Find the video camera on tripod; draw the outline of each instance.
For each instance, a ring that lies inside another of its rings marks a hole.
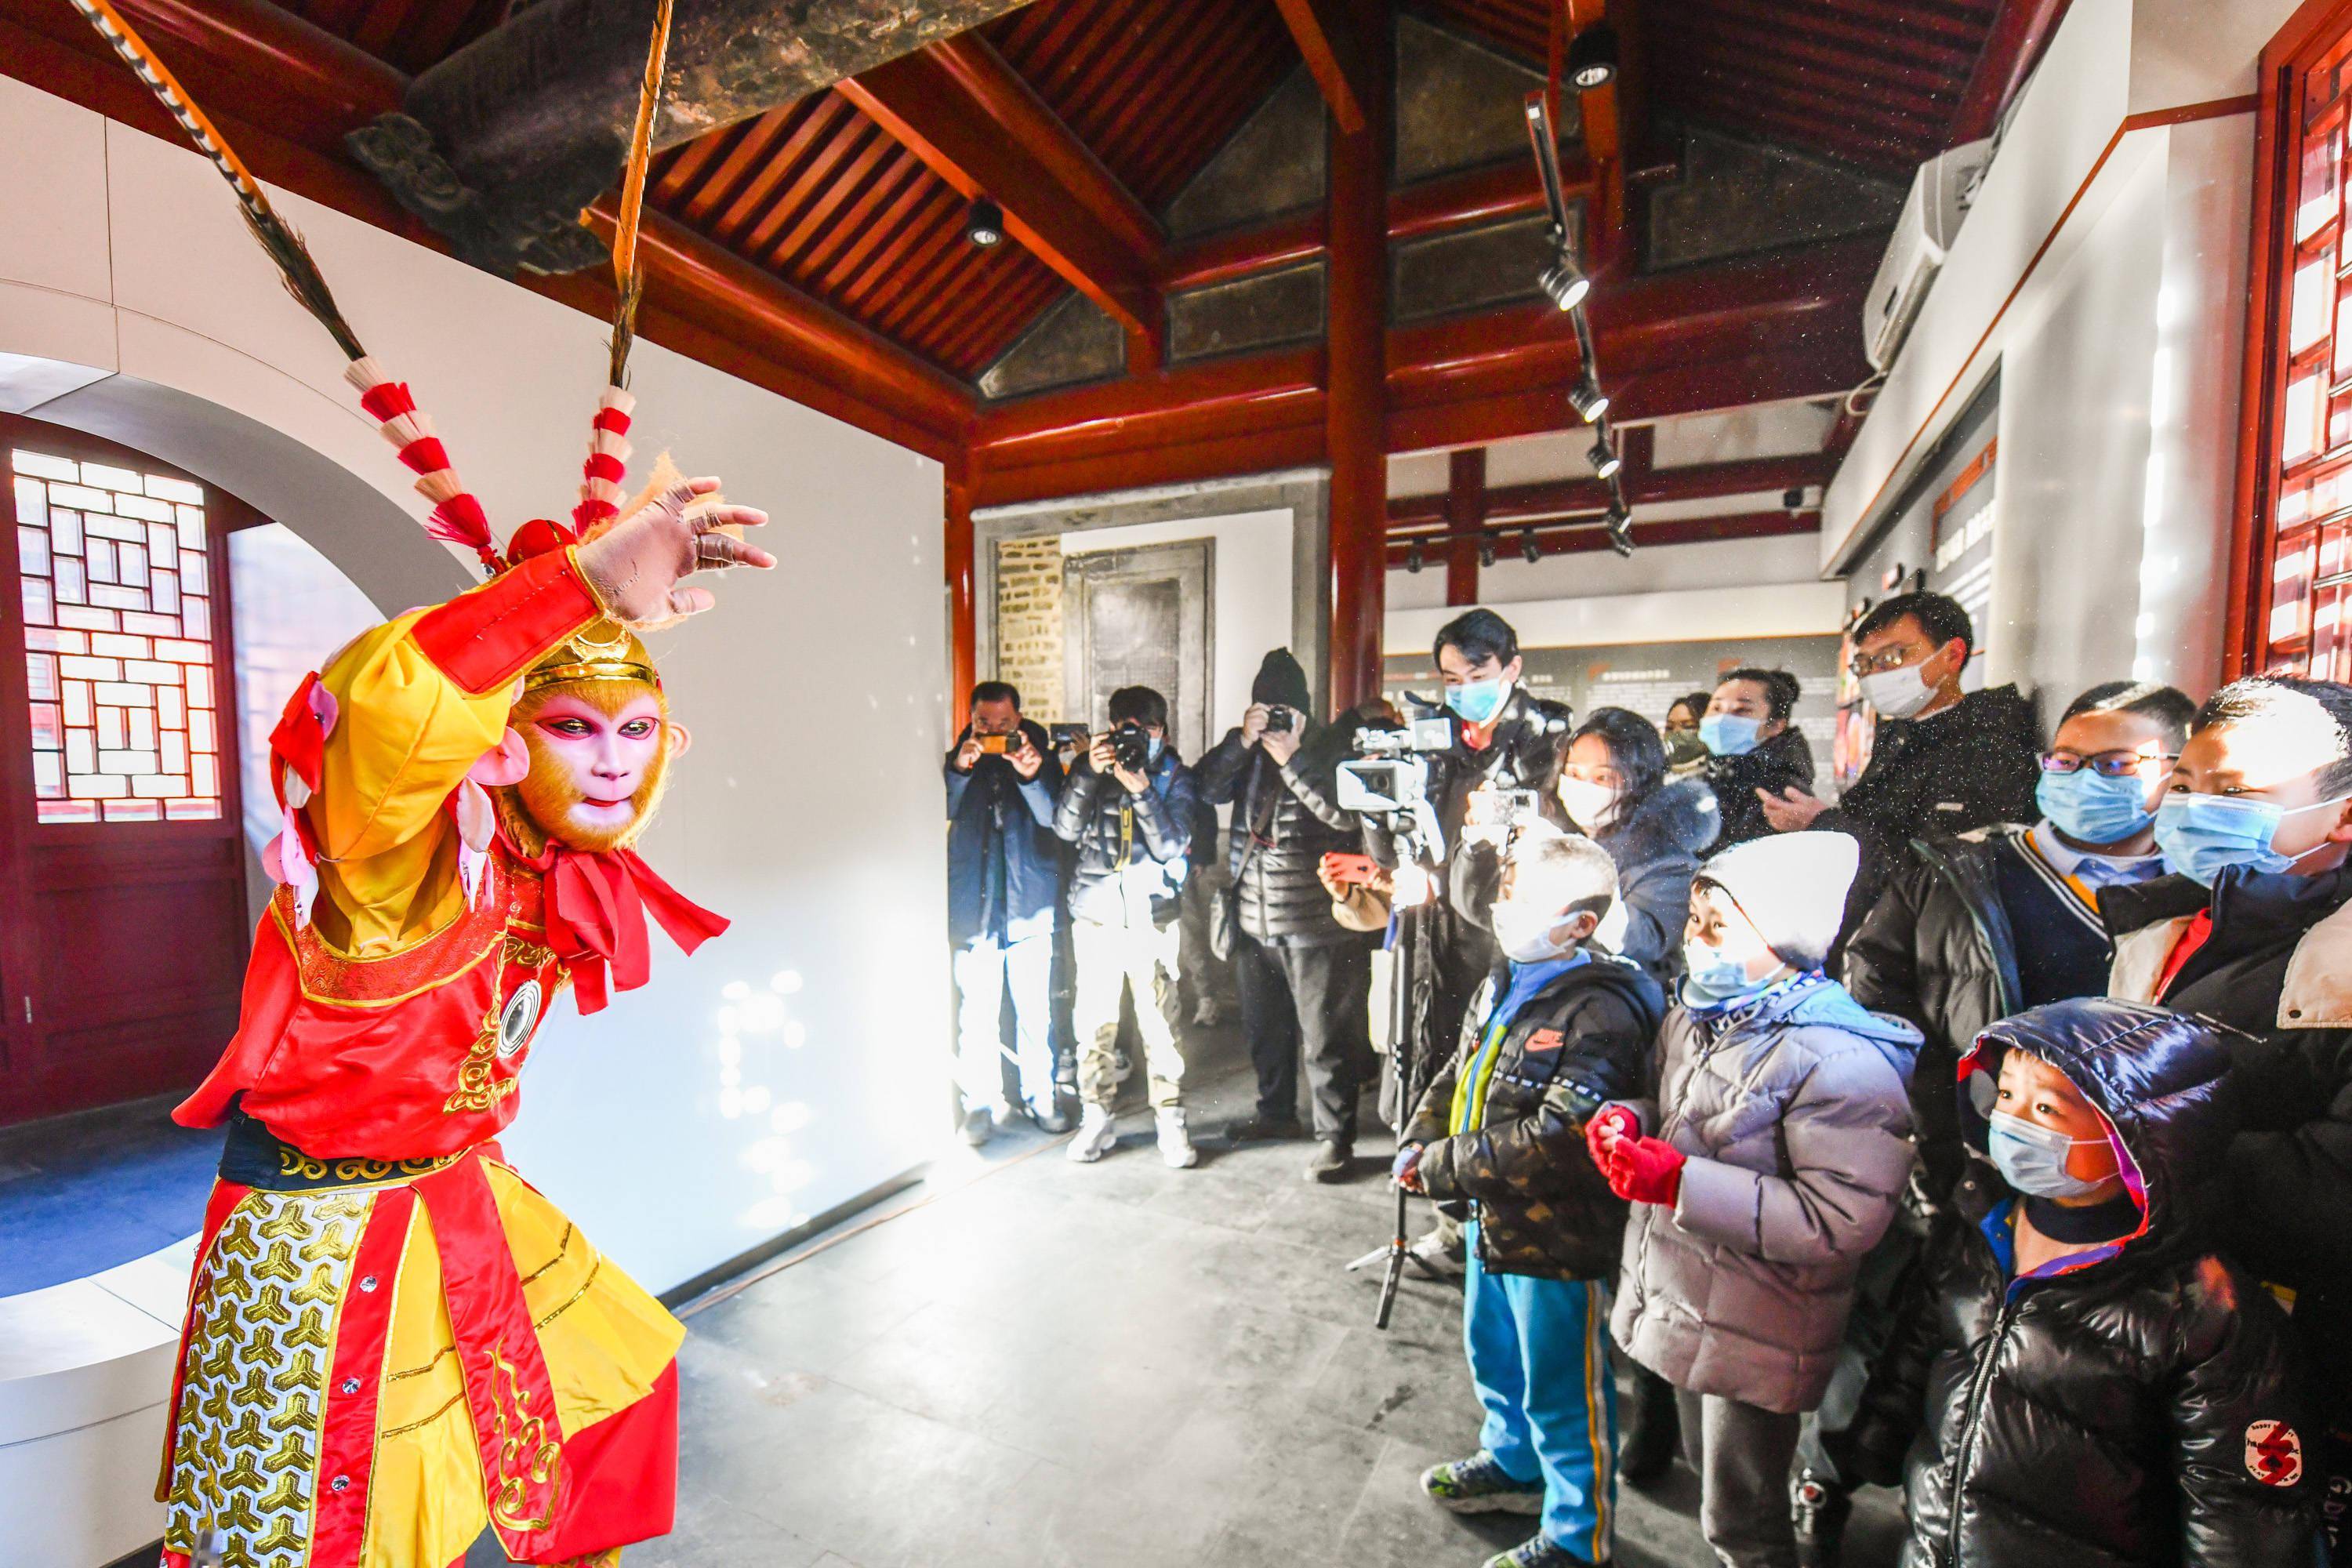
[[[1454,721],[1440,708],[1409,696],[1407,701],[1419,710],[1401,727],[1363,727],[1353,737],[1357,756],[1339,764],[1337,803],[1344,809],[1381,820],[1395,840],[1400,863],[1436,866],[1444,860],[1444,831],[1429,802],[1430,756],[1450,750],[1454,742]]]

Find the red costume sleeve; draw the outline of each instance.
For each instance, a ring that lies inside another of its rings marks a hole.
[[[471,695],[483,695],[516,679],[575,632],[604,612],[581,574],[573,552],[568,549],[534,557],[418,617],[410,630],[415,644],[451,681]]]

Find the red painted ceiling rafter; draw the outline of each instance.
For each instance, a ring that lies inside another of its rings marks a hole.
[[[1822,526],[1818,509],[1791,512],[1776,510],[1647,521],[1635,519],[1632,535],[1639,546],[1650,547],[1817,533]],[[1533,532],[1540,556],[1588,552],[1613,548],[1599,513],[1590,519],[1568,524],[1537,525]],[[1444,535],[1433,535],[1423,542],[1423,566],[1443,569]],[[1511,554],[1527,531],[1488,529],[1499,553]],[[1386,547],[1387,564],[1391,571],[1410,568],[1412,545],[1391,542]]]
[[[649,339],[693,341],[693,356],[890,439],[939,456],[955,448],[974,413],[971,392],[946,374],[665,216],[646,215]],[[342,158],[341,134],[399,103],[406,79],[383,62],[265,0],[117,0],[128,16],[220,119],[260,176],[424,245],[439,243]],[[174,142],[177,133],[75,14],[41,0],[0,0],[0,70]],[[524,278],[522,284],[603,318],[610,315],[609,288],[580,279]]]
[[[1820,453],[1791,457],[1746,460],[1652,470],[1633,477],[1624,487],[1629,503],[1637,504],[1676,503],[1826,485],[1834,474],[1835,461]],[[1602,511],[1612,500],[1608,486],[1597,479],[1572,479],[1487,489],[1485,514],[1489,521],[1498,523]],[[1393,499],[1388,508],[1392,532],[1433,529],[1442,534],[1448,521],[1446,493]]]

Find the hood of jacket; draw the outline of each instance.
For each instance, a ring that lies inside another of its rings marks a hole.
[[[1667,855],[1700,856],[1715,843],[1721,828],[1721,814],[1715,793],[1703,780],[1693,777],[1667,781],[1642,799],[1624,821],[1612,824],[1596,837],[1621,866],[1643,864]]]
[[[1714,1013],[1693,1014],[1713,1027],[1750,1024],[1795,1027],[1825,1025],[1864,1038],[1907,1081],[1925,1036],[1908,1021],[1865,1008],[1840,984],[1817,972],[1799,975],[1751,999]]]
[[[2094,996],[2053,1003],[1998,1022],[1986,1030],[1961,1066],[1961,1122],[1971,1145],[1983,1149],[1988,1126],[1979,1082],[1990,1089],[2009,1049],[2023,1049],[2062,1071],[2105,1121],[2121,1152],[2125,1185],[2142,1210],[2142,1226],[2117,1250],[2150,1254],[2189,1243],[2207,1194],[2223,1184],[2226,1154],[2235,1121],[2226,1085],[2233,1031],[2206,1019],[2134,1003]],[[2114,1255],[2102,1251],[2083,1266]]]

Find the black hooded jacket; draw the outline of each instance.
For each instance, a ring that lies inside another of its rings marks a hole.
[[[2138,1232],[2017,1280],[1995,1247],[2008,1238],[2014,1194],[1981,1162],[1962,1184],[1897,1342],[1874,1376],[1854,1434],[1864,1476],[1885,1472],[1886,1450],[1925,1414],[1907,1467],[1905,1568],[1998,1568],[2048,1563],[2075,1568],[2294,1568],[2312,1561],[2316,1501],[2305,1483],[2309,1435],[2280,1310],[2252,1278],[2213,1254],[2204,1200],[2222,1169],[2232,1121],[2226,1036],[2205,1020],[2097,997],[2049,1005],[1993,1026],[1983,1037],[1981,1061],[1995,1077],[2006,1050],[2021,1047],[2062,1071],[2113,1126],[2144,1186]],[[1980,1144],[1983,1120],[1964,1093],[1961,1115]]]
[[[1255,941],[1313,944],[1363,940],[1339,925],[1332,913],[1332,900],[1316,873],[1324,854],[1356,851],[1361,836],[1357,817],[1336,805],[1337,769],[1352,743],[1352,731],[1309,721],[1291,761],[1277,765],[1261,745],[1247,745],[1238,726],[1200,761],[1194,774],[1202,803],[1232,805],[1227,865],[1234,884],[1240,932]],[[1303,671],[1286,649],[1269,652],[1253,686],[1253,700],[1309,712],[1309,695]]]
[[[1850,893],[1843,931],[1851,933],[1879,898],[1888,879],[1910,860],[1909,846],[1916,839],[1951,836],[1999,823],[2036,820],[2040,731],[2032,707],[2012,685],[1966,693],[1957,705],[1927,718],[1878,722],[1868,765],[1833,807],[1815,819],[1814,829],[1848,832],[1862,842],[1860,866]]]
[[[1717,851],[1765,837],[1773,831],[1755,791],[1761,788],[1777,796],[1792,785],[1811,792],[1815,767],[1808,741],[1801,731],[1790,726],[1742,754],[1709,756],[1700,774],[1715,794],[1720,809],[1722,829],[1715,845]]]

